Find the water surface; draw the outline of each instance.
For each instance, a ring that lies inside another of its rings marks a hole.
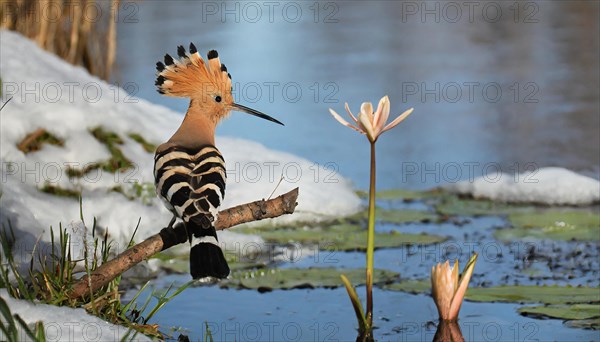
[[[323,165],[329,163],[361,189],[368,188],[368,145],[365,138],[338,124],[327,112],[330,107],[342,115],[345,101],[356,114],[362,101],[376,102],[384,95],[390,95],[393,117],[414,106],[414,114],[378,142],[378,188],[424,188],[497,171],[511,172],[546,166],[562,166],[600,179],[600,127],[599,2],[593,1],[472,2],[472,9],[461,2],[390,2],[386,1],[294,2],[225,2],[135,1],[137,23],[119,23],[116,82],[137,84],[136,95],[184,113],[188,101],[160,96],[154,88],[154,65],[166,52],[175,55],[177,45],[193,42],[203,53],[216,48],[233,77],[236,100],[274,116],[287,124],[284,128],[236,112],[220,126],[217,134],[252,139],[272,148],[293,153]],[[186,290],[153,319],[163,327],[180,327],[194,339],[203,338],[205,321],[211,326],[216,340],[352,340],[355,336],[355,319],[344,289],[276,291],[264,294],[213,287],[197,287]],[[566,252],[588,247],[595,258],[591,274],[569,269],[549,270],[542,261],[524,270],[522,254],[511,252],[511,245],[496,242],[491,235],[494,228],[506,224],[498,217],[475,219],[465,226],[417,224],[398,227],[378,226],[380,230],[395,229],[410,232],[426,231],[451,237],[454,242],[495,243],[501,250],[500,262],[491,257],[480,259],[473,281],[476,285],[525,284],[598,285],[598,245],[558,244]],[[461,312],[461,328],[466,340],[512,341],[553,340],[598,340],[597,332],[568,328],[559,320],[537,320],[518,315],[515,304],[466,303]],[[429,296],[375,291],[377,335],[378,340],[424,341],[433,339],[437,314]],[[403,249],[380,250],[376,255],[377,267],[394,270],[409,278],[426,278],[432,263],[459,256],[463,264],[469,252],[447,255],[438,244],[433,259],[422,258],[423,252],[409,257]],[[336,267],[361,267],[365,262],[363,253],[339,253]],[[158,288],[189,279],[186,275],[161,278],[154,283]],[[307,258],[283,267],[321,267]],[[551,251],[555,245],[543,243]]]
[[[460,3],[430,2],[345,1],[321,3],[316,10],[314,2],[223,2],[146,1],[135,3],[134,23],[124,21],[119,25],[116,81],[137,84],[136,95],[184,113],[188,101],[163,97],[154,90],[154,64],[166,53],[176,54],[176,45],[194,42],[203,54],[216,48],[233,76],[236,100],[269,113],[286,123],[284,128],[236,112],[219,129],[219,134],[256,140],[270,147],[290,152],[322,164],[333,162],[341,174],[350,178],[361,188],[368,187],[368,147],[364,138],[338,124],[328,115],[328,107],[342,113],[345,101],[356,114],[362,101],[376,102],[384,95],[390,95],[393,116],[413,106],[415,113],[396,129],[378,141],[380,188],[423,188],[500,170],[507,172],[546,166],[562,166],[599,178],[600,146],[599,64],[598,23],[599,3],[595,1],[477,2],[470,7]]]

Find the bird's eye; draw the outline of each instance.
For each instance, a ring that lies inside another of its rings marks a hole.
[[[221,102],[222,100],[221,96],[216,95],[218,96],[215,97],[215,101],[217,102]]]

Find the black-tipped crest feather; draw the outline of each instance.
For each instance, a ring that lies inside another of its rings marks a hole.
[[[185,48],[181,45],[179,47],[178,45],[177,52],[179,57],[183,58],[187,57],[186,54]]]
[[[166,54],[164,57],[164,63],[168,66],[172,65],[174,64],[174,60],[173,59],[169,54]]]
[[[218,57],[218,52],[215,50],[210,50],[207,55],[208,59],[213,59]]]
[[[205,62],[199,54],[195,45],[190,43],[189,54],[181,44],[177,48],[177,56],[180,57],[175,59],[169,54],[164,55],[164,63],[160,62],[156,63],[157,75],[156,83],[159,93],[169,96],[180,97],[189,97],[200,96],[202,89],[207,89],[207,83],[213,89],[222,95],[231,92],[231,81],[227,77],[227,68],[220,63],[217,51],[213,50],[208,52],[208,62]]]

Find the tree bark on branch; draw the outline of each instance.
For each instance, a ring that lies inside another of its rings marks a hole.
[[[184,224],[180,223],[171,228],[167,228],[128,249],[113,259],[103,264],[90,274],[82,277],[74,286],[70,294],[70,298],[78,298],[93,293],[133,266],[157,253],[180,243],[188,242]],[[299,189],[295,188],[287,193],[271,200],[261,200],[241,205],[224,210],[219,213],[215,226],[216,230],[223,230],[243,223],[265,219],[293,213],[297,204]]]

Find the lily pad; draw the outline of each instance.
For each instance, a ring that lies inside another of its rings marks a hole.
[[[376,191],[376,199],[383,200],[416,200],[430,198],[436,196],[439,192],[435,190],[427,191],[417,191],[401,189],[387,189],[389,190]],[[364,199],[368,199],[368,191],[360,190],[355,192],[358,196]]]
[[[310,227],[290,229],[262,229],[248,228],[240,229],[241,232],[248,233],[257,234],[270,243],[285,244],[296,242],[305,245],[317,245],[322,249],[344,251],[366,251],[367,231],[359,225],[347,224],[337,224],[327,227]],[[442,236],[423,234],[411,234],[393,231],[385,233],[375,233],[375,248],[394,248],[409,245],[418,245],[438,243],[445,241],[447,238]]]
[[[445,194],[439,198],[439,201],[434,206],[436,210],[439,214],[451,216],[476,216],[499,215],[503,215],[521,211],[526,211],[531,210],[531,206],[524,206],[507,204],[488,200],[479,200],[471,198],[462,198],[456,195],[450,194]]]
[[[600,318],[592,318],[594,319],[576,320],[571,320],[566,322],[565,324],[571,328],[588,329],[596,330],[600,329]]]
[[[429,293],[431,289],[431,281],[427,279],[428,280],[417,280],[407,279],[409,280],[404,280],[400,282],[385,285],[384,288],[389,290],[405,292],[414,294]]]
[[[349,278],[354,286],[363,285],[365,280],[365,269],[311,268],[304,269],[269,269],[246,271],[241,271],[233,273],[227,281],[221,283],[221,287],[235,287],[245,289],[255,289],[261,292],[271,291],[277,289],[322,288],[335,288],[343,286],[340,275],[343,274]],[[399,274],[391,271],[375,269],[374,274],[374,283],[379,284],[393,281]]]
[[[163,269],[171,272],[183,274],[189,273],[189,254],[185,253],[182,248],[179,253],[174,253],[170,251],[164,251],[152,256],[152,259],[158,260],[158,266]],[[255,269],[265,267],[267,266],[263,263],[244,260],[240,260],[238,254],[225,252],[225,257],[232,272],[242,270]],[[187,246],[185,248],[190,249]]]
[[[468,288],[466,295],[467,300],[479,302],[494,302],[527,303],[559,304],[580,303],[600,303],[600,288],[596,287],[544,286],[500,286],[486,288],[476,287]],[[431,286],[429,280],[407,280],[397,283],[390,284],[385,286],[386,289],[412,293],[426,293],[430,292]]]
[[[399,210],[385,209],[380,207],[376,207],[376,221],[397,224],[401,224],[413,222],[418,222],[437,221],[437,215],[430,212],[419,210]],[[353,222],[355,221],[362,220],[366,221],[368,218],[368,210],[365,210],[343,219],[345,221]]]
[[[553,286],[498,286],[500,287],[478,288],[469,288],[466,297],[468,300],[482,302],[506,302],[529,303],[559,304],[600,302],[600,288],[585,287]]]
[[[572,305],[559,305],[537,306],[520,307],[518,311],[523,315],[548,318],[555,318],[569,320],[580,320],[596,318],[600,317],[600,304],[576,304]]]
[[[526,213],[514,213],[509,215],[508,219],[513,224],[514,228],[497,230],[495,234],[497,238],[507,241],[526,237],[543,239],[564,240],[596,241],[600,240],[600,213],[590,210],[582,210],[566,209],[562,210],[554,209],[538,210]]]

